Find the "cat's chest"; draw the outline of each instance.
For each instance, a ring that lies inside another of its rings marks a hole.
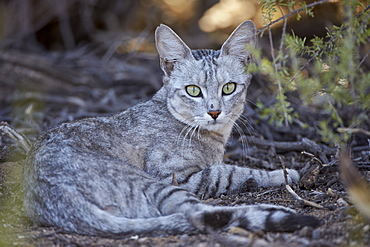
[[[143,170],[147,170],[150,167],[160,167],[168,169],[175,166],[182,166],[197,165],[203,168],[216,164],[222,163],[224,152],[224,146],[223,139],[214,137],[204,136],[200,133],[192,136],[185,136],[179,131],[177,129],[168,127],[166,130],[154,130],[154,129],[143,132],[131,132],[122,133],[119,143],[120,149],[119,154],[122,159],[129,163],[138,167]]]

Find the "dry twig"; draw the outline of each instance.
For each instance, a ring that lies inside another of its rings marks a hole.
[[[0,130],[4,132],[7,136],[15,141],[27,152],[30,150],[32,145],[28,138],[26,137],[22,134],[13,129],[9,124],[5,122],[1,122],[0,125]]]
[[[321,209],[324,209],[324,207],[314,202],[309,201],[299,196],[291,187],[288,182],[288,178],[287,177],[288,173],[286,169],[285,165],[281,157],[279,155],[279,157],[281,161],[282,167],[284,172],[284,176],[286,185],[285,186],[287,190],[293,197],[295,199],[301,202],[305,205],[306,205]]]

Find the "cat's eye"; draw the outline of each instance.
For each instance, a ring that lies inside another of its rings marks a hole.
[[[224,95],[228,95],[234,92],[236,88],[236,83],[231,82],[226,84],[225,84],[222,89],[222,91]]]
[[[189,95],[193,97],[197,97],[201,96],[201,90],[198,86],[192,85],[188,85],[190,86],[186,86],[186,91]]]

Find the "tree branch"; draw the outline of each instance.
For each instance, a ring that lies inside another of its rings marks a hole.
[[[261,35],[262,35],[264,31],[272,26],[272,25],[277,23],[288,18],[289,17],[302,11],[308,8],[314,7],[314,6],[323,4],[324,3],[331,1],[329,0],[322,0],[320,1],[314,2],[296,10],[289,13],[281,17],[276,20],[271,22],[263,28],[259,29],[257,33],[261,33]]]

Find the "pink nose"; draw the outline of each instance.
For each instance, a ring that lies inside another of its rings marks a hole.
[[[208,113],[215,121],[219,115],[220,115],[221,111],[217,110],[215,111],[209,111]]]

